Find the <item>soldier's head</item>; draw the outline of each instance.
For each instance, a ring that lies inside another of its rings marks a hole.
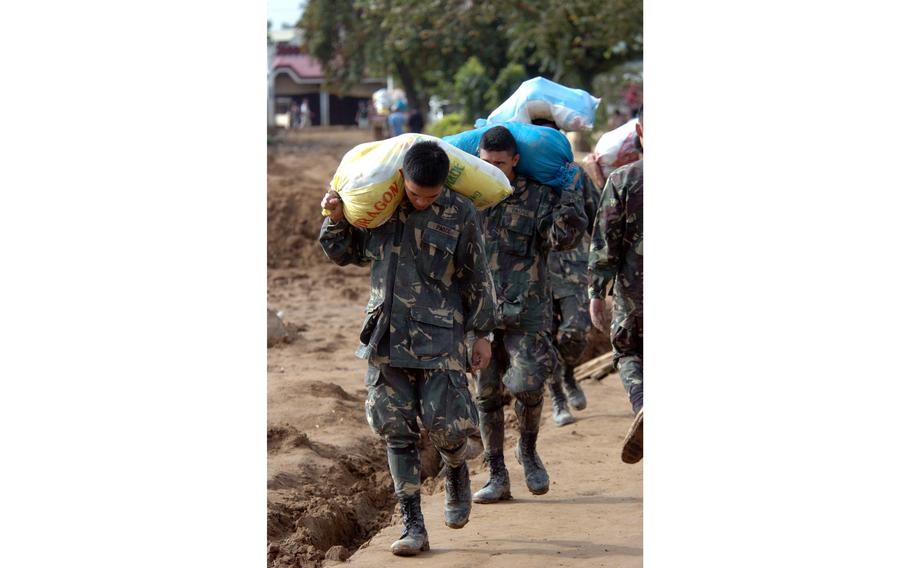
[[[410,201],[417,210],[423,210],[431,206],[442,193],[444,188],[444,183],[449,171],[449,158],[443,149],[433,141],[423,141],[415,144],[407,151],[404,157],[402,171],[404,179],[405,193]]]
[[[493,165],[502,171],[511,182],[515,179],[515,166],[519,163],[520,156],[517,152],[517,146],[514,138],[508,129],[503,126],[496,126],[486,131],[482,137],[479,146],[479,158]]]
[[[554,129],[559,130],[559,128],[555,121],[547,119],[541,118],[537,118],[530,121],[534,125],[548,127]]]

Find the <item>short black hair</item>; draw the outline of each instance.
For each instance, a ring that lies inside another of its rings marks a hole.
[[[405,179],[409,180],[422,187],[436,187],[443,185],[448,175],[450,162],[447,154],[440,146],[433,141],[423,141],[415,144],[406,152],[403,162],[403,171]]]
[[[517,146],[514,138],[509,130],[503,126],[496,126],[486,131],[482,137],[479,146],[480,149],[488,151],[506,151],[514,155],[517,153]]]
[[[554,129],[559,130],[559,128],[556,122],[552,120],[543,118],[532,119],[531,124],[539,126],[549,127]]]

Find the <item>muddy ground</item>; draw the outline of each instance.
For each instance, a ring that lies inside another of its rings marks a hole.
[[[380,566],[397,561],[386,551],[391,538],[397,535],[395,504],[383,444],[370,430],[363,415],[365,362],[353,357],[369,291],[368,268],[334,266],[326,259],[316,241],[321,220],[319,202],[343,154],[356,144],[370,139],[366,132],[354,129],[316,129],[277,135],[270,146],[268,168],[268,304],[281,315],[286,337],[268,349],[268,566],[273,567],[316,567],[346,560],[361,566]],[[540,452],[555,482],[548,496],[530,498],[523,486],[521,472],[509,450],[507,459],[517,500],[493,509],[476,506],[471,523],[462,532],[445,529],[441,522],[441,482],[438,460],[429,449],[422,451],[425,505],[433,553],[413,561],[426,566],[555,565],[574,558],[574,565],[641,566],[641,464],[629,466],[619,463],[618,448],[631,415],[615,374],[598,383],[586,382],[590,403],[577,424],[556,429],[546,404]],[[487,477],[480,457],[471,461],[473,488],[479,488]],[[588,351],[593,356],[608,349],[606,338],[597,333]],[[514,415],[508,414],[512,427],[507,432],[507,447],[515,444]],[[576,538],[557,542],[563,531],[570,531]],[[585,533],[595,535],[587,547],[581,539]],[[468,544],[448,540],[472,537]],[[601,543],[601,539],[617,531],[621,533]],[[497,545],[488,542],[495,531]],[[447,545],[454,554],[442,554]]]

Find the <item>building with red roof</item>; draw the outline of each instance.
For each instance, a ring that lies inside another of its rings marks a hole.
[[[327,83],[319,61],[313,57],[301,52],[300,46],[302,38],[298,29],[284,29],[269,33],[269,68],[270,124],[286,124],[286,118],[282,118],[294,104],[301,105],[305,103],[311,114],[310,121],[311,125],[356,125],[358,110],[363,102],[369,105],[373,92],[388,85],[386,79],[365,79],[356,85],[342,90],[330,87]]]

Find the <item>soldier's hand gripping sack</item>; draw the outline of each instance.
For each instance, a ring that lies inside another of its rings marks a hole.
[[[340,194],[345,218],[353,225],[363,228],[375,228],[381,225],[392,215],[404,196],[404,180],[401,172],[404,156],[413,144],[426,140],[433,140],[446,152],[450,161],[449,174],[444,185],[471,200],[478,210],[483,210],[498,203],[512,193],[512,188],[506,176],[497,168],[435,137],[412,133],[408,133],[386,140],[360,144],[345,154],[331,182],[331,188]]]

